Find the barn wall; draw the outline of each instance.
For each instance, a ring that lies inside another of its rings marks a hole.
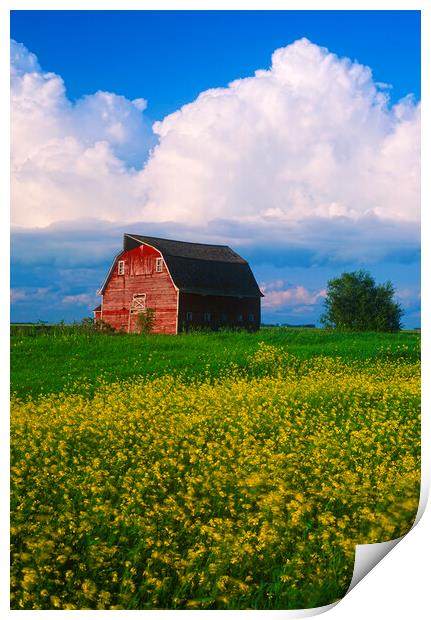
[[[194,327],[215,329],[235,327],[236,328],[242,328],[254,331],[260,329],[260,298],[243,298],[189,294],[180,292],[179,307],[179,318],[178,323],[180,332]],[[187,312],[192,312],[192,320],[187,318]],[[210,320],[204,317],[206,313],[210,313]]]
[[[116,329],[131,332],[135,331],[137,314],[130,314],[131,303],[134,294],[146,293],[146,307],[154,309],[155,317],[153,333],[177,334],[177,302],[178,294],[165,265],[160,273],[155,272],[156,258],[161,256],[160,252],[146,245],[142,245],[132,250],[126,251],[119,256],[118,261],[123,260],[125,268],[124,275],[118,275],[118,262],[104,291],[102,319]]]

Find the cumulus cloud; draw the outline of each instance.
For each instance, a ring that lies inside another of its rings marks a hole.
[[[271,69],[257,71],[254,77],[236,80],[226,88],[207,90],[195,101],[153,126],[161,141],[140,177],[148,190],[148,200],[144,212],[152,219],[165,220],[167,212],[176,219],[192,218],[203,223],[212,218],[225,217],[251,223],[277,222],[280,228],[312,218],[331,220],[342,218],[354,223],[364,217],[375,216],[380,220],[419,221],[419,107],[408,97],[391,108],[387,96],[373,83],[371,69],[336,56],[304,39],[273,53]]]
[[[419,310],[421,303],[421,296],[420,292],[419,287],[414,287],[410,286],[408,287],[403,287],[398,289],[395,294],[395,299],[400,302],[403,307],[408,310],[415,309]]]
[[[158,142],[144,166],[138,171],[130,166],[130,160],[148,153],[151,140],[144,116],[145,98],[132,101],[113,93],[100,92],[84,97],[74,104],[67,99],[62,77],[41,70],[34,55],[19,44],[12,42],[12,156],[13,222],[19,226],[45,226],[61,220],[75,220],[85,216],[119,222],[138,220],[145,222],[186,222],[204,226],[220,219],[257,229],[262,225],[288,231],[293,224],[305,242],[307,222],[314,219],[324,224],[340,220],[354,225],[373,216],[377,222],[416,223],[419,218],[419,153],[420,109],[409,96],[391,107],[387,95],[373,80],[371,70],[302,39],[274,52],[270,69],[256,71],[254,76],[236,80],[226,88],[211,89],[153,126]]]
[[[63,298],[61,303],[68,304],[79,305],[83,305],[89,307],[95,304],[96,297],[94,295],[83,293],[75,295],[68,295]]]
[[[25,279],[26,269],[45,287],[48,277],[41,266],[51,265],[50,278],[60,277],[56,297],[59,307],[73,307],[62,299],[90,294],[90,280],[97,286],[113,254],[119,249],[123,231],[232,245],[255,266],[270,264],[276,268],[316,268],[321,265],[374,264],[387,260],[400,264],[416,263],[419,259],[420,151],[420,105],[408,96],[392,105],[387,85],[375,83],[370,68],[337,56],[303,38],[274,52],[270,66],[226,86],[202,92],[197,99],[151,126],[146,115],[146,95],[131,101],[118,94],[99,91],[72,102],[68,99],[62,77],[40,67],[37,57],[19,43],[11,43],[12,182],[13,263],[16,277]],[[302,280],[266,290],[265,306],[277,313],[284,303],[296,312],[321,302],[322,287],[308,287]]]
[[[286,283],[282,280],[262,284],[261,289],[265,296],[262,301],[262,308],[270,310],[282,307],[286,308],[298,306],[302,308],[305,306],[313,306],[319,304],[326,296],[326,290],[323,289],[315,291],[311,291],[303,286],[286,287]]]
[[[15,303],[26,298],[26,294],[25,291],[17,289],[12,288],[10,292],[10,299],[11,303]]]
[[[73,103],[68,100],[62,78],[55,74],[41,70],[34,55],[28,52],[24,45],[11,41],[11,67],[12,221],[13,225],[30,227],[43,226],[63,220],[77,220],[83,217],[90,217],[109,220],[118,220],[131,204],[142,205],[142,193],[136,183],[135,167],[141,167],[155,141],[149,122],[142,113],[146,105],[144,98],[131,101],[119,95],[100,91],[92,95],[88,95]]]
[[[44,287],[26,287],[22,288],[12,288],[10,292],[10,299],[12,304],[17,302],[26,301],[33,301],[43,299],[49,291],[49,289]]]

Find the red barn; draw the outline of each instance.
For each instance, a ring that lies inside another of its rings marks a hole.
[[[99,293],[102,298],[101,305],[94,310],[95,321],[101,319],[116,329],[131,333],[137,331],[137,316],[149,308],[154,312],[153,333],[175,334],[193,327],[206,327],[212,329],[235,327],[256,330],[260,328],[260,301],[262,294],[247,262],[228,246],[191,243],[125,233],[123,249],[115,258]]]

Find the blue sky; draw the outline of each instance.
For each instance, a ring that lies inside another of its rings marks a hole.
[[[305,37],[339,55],[355,59],[372,68],[375,80],[392,84],[391,94],[394,101],[411,92],[420,99],[420,11],[126,11],[12,11],[11,36],[36,54],[42,66],[62,76],[66,83],[67,95],[73,100],[98,90],[112,91],[133,99],[145,95],[149,103],[147,112],[151,119],[158,120],[196,98],[199,93],[207,89],[225,85],[236,78],[251,75],[256,69],[268,66],[273,51],[297,39]]]
[[[248,259],[266,295],[262,315],[266,322],[317,323],[328,278],[347,270],[366,268],[380,281],[393,280],[406,313],[406,328],[420,324],[418,195],[418,140],[420,88],[420,14],[416,11],[13,11],[11,20],[12,54],[12,321],[77,320],[88,315],[100,284],[125,231],[230,245]]]

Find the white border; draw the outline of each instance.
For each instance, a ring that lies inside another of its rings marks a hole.
[[[8,11],[13,10],[425,10],[427,6],[427,0],[344,0],[324,0],[274,0],[160,0],[32,0],[3,0],[2,5],[4,10]],[[381,35],[384,39],[384,31]]]
[[[430,376],[430,351],[431,343],[429,329],[430,303],[429,282],[431,249],[428,242],[429,229],[430,177],[429,137],[431,129],[429,121],[430,29],[430,8],[425,0],[368,0],[344,2],[340,0],[323,1],[249,0],[191,0],[178,2],[162,0],[155,1],[127,0],[120,2],[96,0],[3,0],[0,10],[0,66],[3,77],[9,76],[9,10],[18,10],[141,9],[209,9],[322,10],[422,10],[423,32],[422,38],[423,86],[423,135],[428,137],[423,142],[423,153],[422,204],[427,205],[422,218],[422,250],[423,368],[423,377]],[[367,577],[330,611],[330,617],[335,619],[363,620],[364,615],[374,618],[392,618],[420,620],[429,616],[429,593],[430,555],[425,550],[430,541],[431,523],[431,512],[428,506],[423,517],[409,534],[372,571],[373,575]],[[3,266],[7,263],[9,251],[8,219],[7,215],[10,198],[8,171],[9,167],[9,102],[2,98],[2,143],[0,148],[3,178],[4,197],[1,215],[3,219],[1,250],[4,256]],[[429,473],[431,469],[431,449],[429,380],[423,382],[422,475],[422,498],[429,493]],[[22,615],[35,614],[44,617],[45,611],[30,611],[12,612],[8,610],[9,589],[8,584],[8,551],[3,538],[0,559],[0,606],[3,618],[18,613]],[[112,611],[115,617],[129,613],[139,613],[149,617],[170,618],[174,613],[177,618],[189,617],[193,613],[195,619],[204,615],[218,616],[219,612],[189,612],[156,611],[142,612]],[[294,617],[288,612],[239,611],[235,612],[220,612],[226,618],[243,614],[269,618]],[[1,376],[4,398],[4,413],[8,411],[9,362],[6,358]],[[1,446],[3,471],[8,471],[8,433],[1,433]],[[1,273],[1,290],[4,302],[8,303],[9,274],[3,269]],[[3,321],[0,334],[3,353],[8,350],[9,321]],[[3,495],[8,494],[8,477],[3,475],[0,482]],[[2,533],[8,530],[7,516],[2,511]],[[85,618],[87,611],[69,611]],[[66,612],[50,611],[50,618]],[[2,421],[7,424],[7,414]]]

